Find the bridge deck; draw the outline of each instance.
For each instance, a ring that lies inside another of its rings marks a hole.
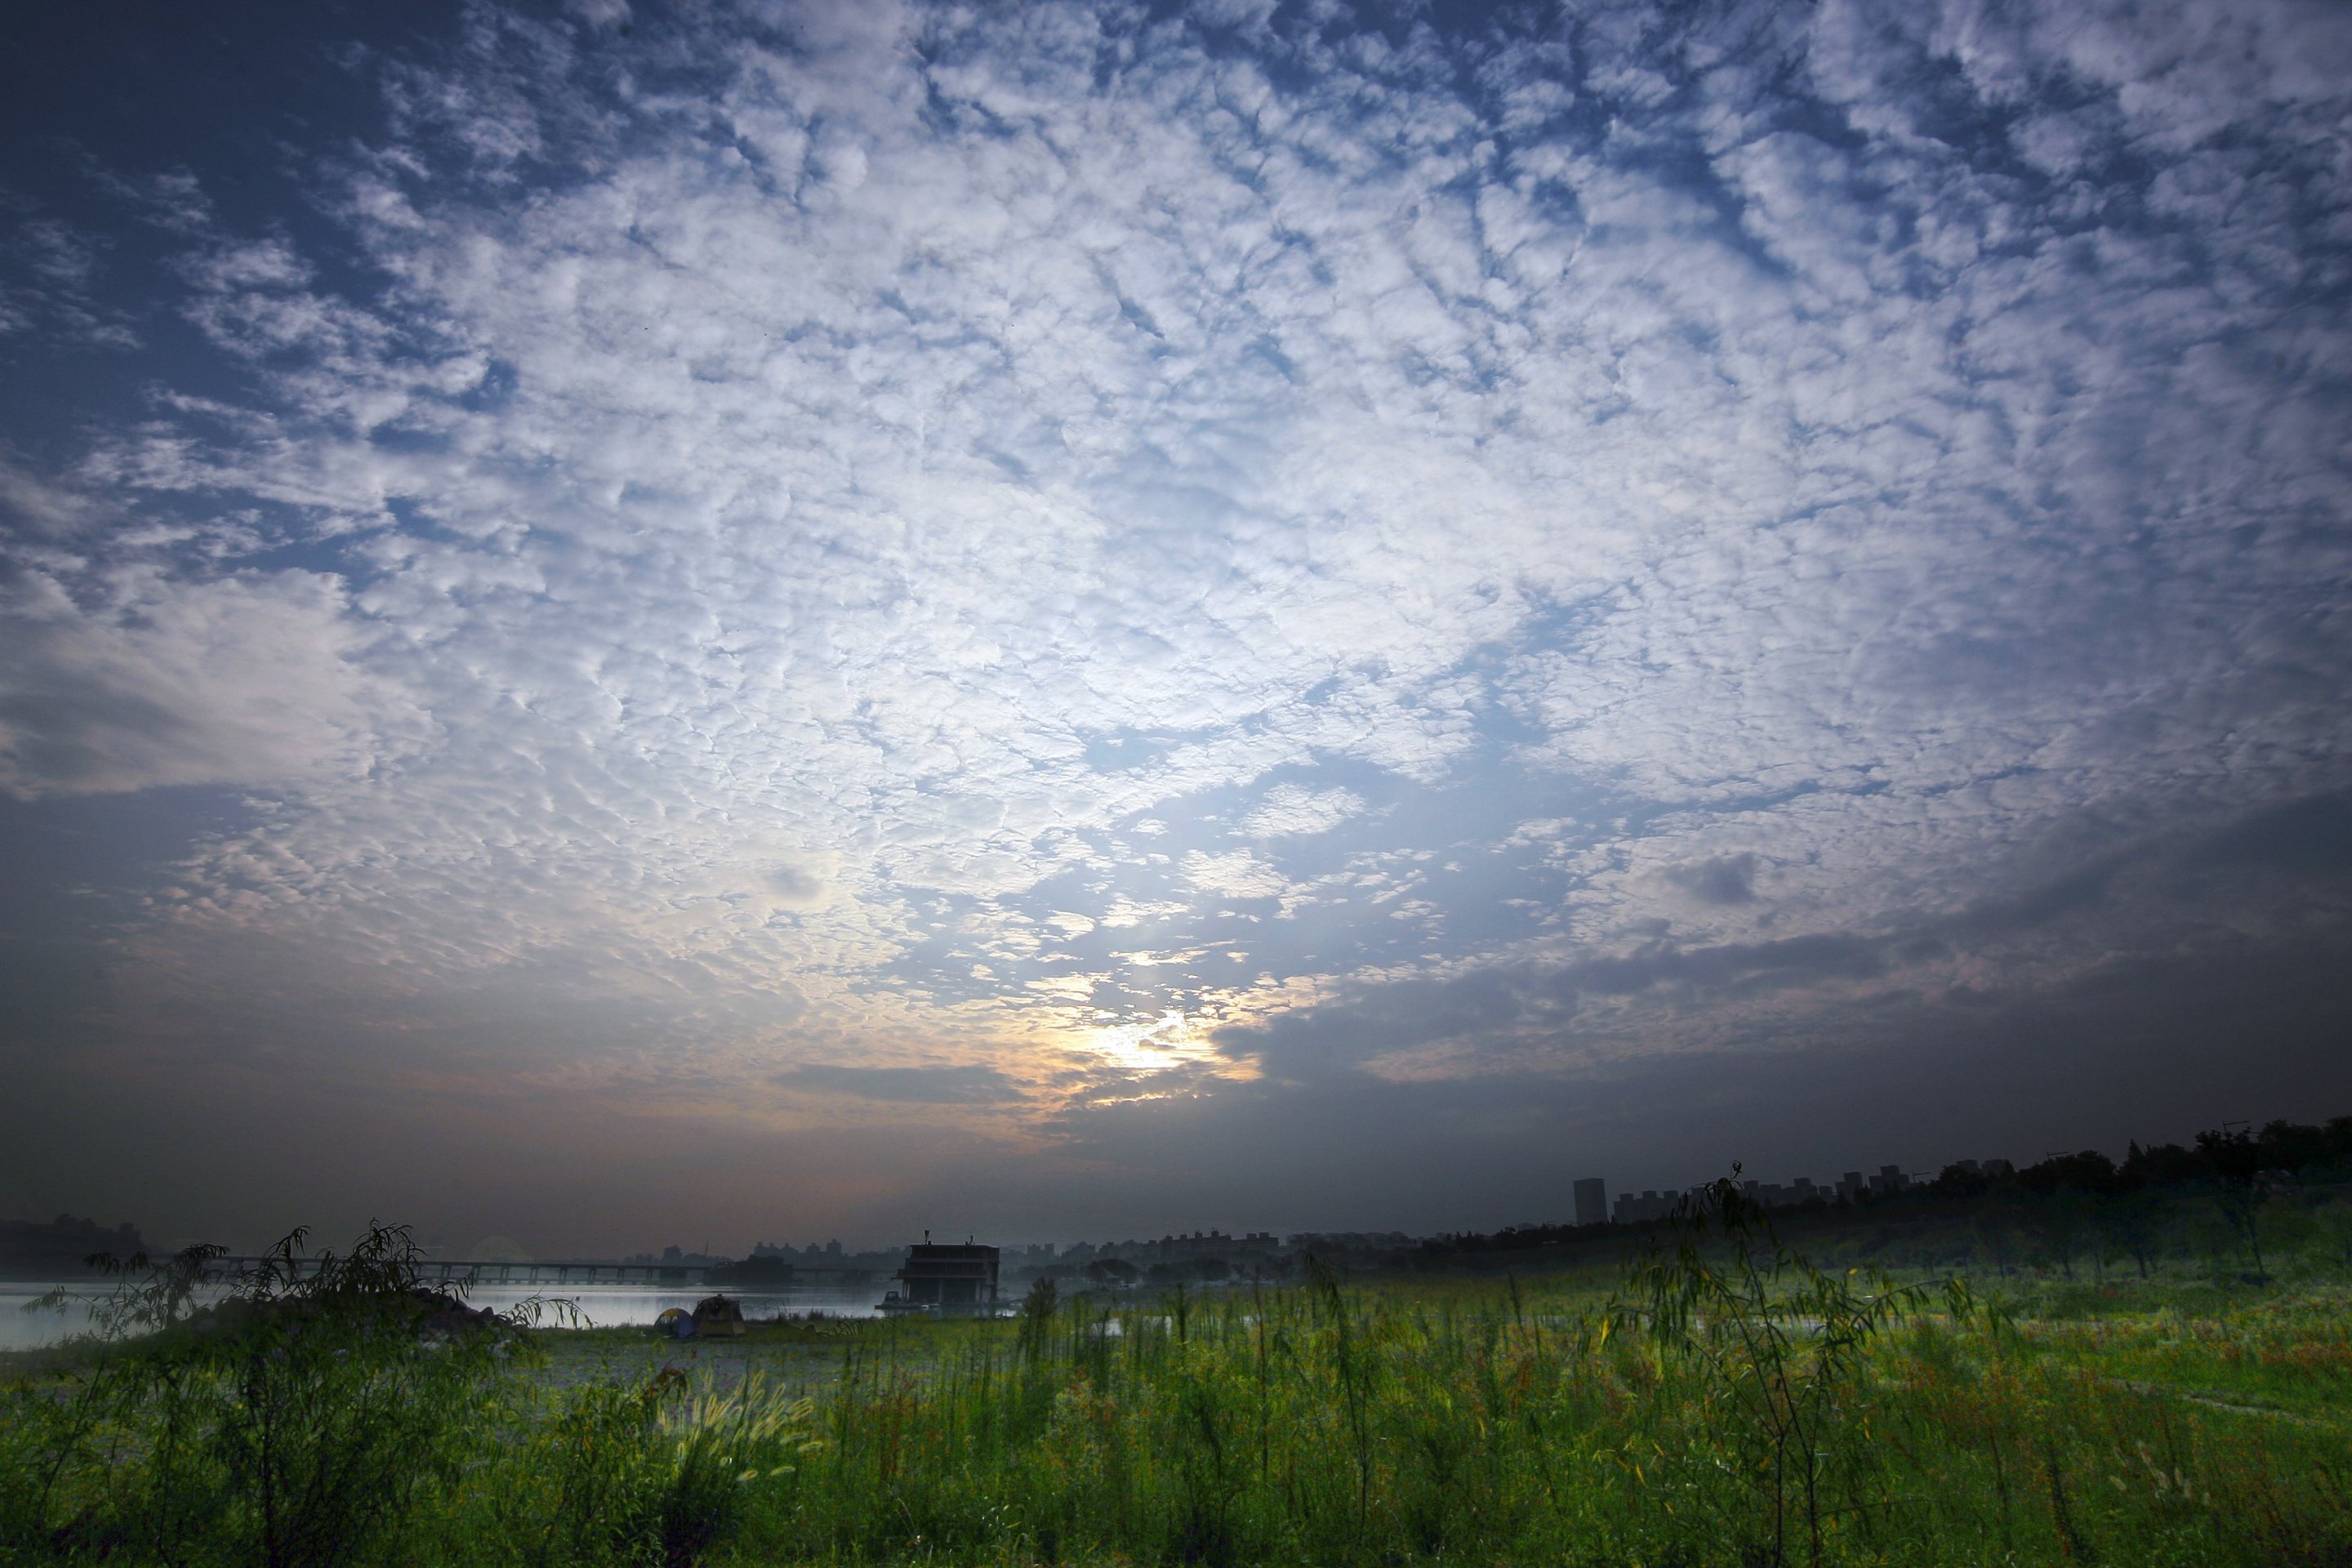
[[[417,1279],[427,1283],[467,1281],[473,1284],[641,1284],[650,1286],[701,1286],[719,1266],[570,1261],[532,1262],[457,1259],[421,1259],[415,1265]],[[873,1271],[860,1268],[795,1268],[783,1278],[736,1283],[733,1288],[766,1290],[822,1284],[854,1285],[870,1282]],[[259,1257],[230,1256],[214,1260],[207,1271],[217,1277],[233,1276],[284,1260]],[[310,1256],[292,1260],[299,1274],[315,1273],[324,1259]]]

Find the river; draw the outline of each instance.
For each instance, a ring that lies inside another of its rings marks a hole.
[[[539,1319],[546,1326],[612,1327],[650,1325],[660,1311],[672,1306],[688,1308],[713,1292],[710,1287],[686,1286],[604,1285],[570,1287],[485,1284],[465,1293],[469,1305],[504,1310],[533,1299],[551,1304]],[[79,1302],[63,1310],[28,1310],[34,1301],[60,1287],[54,1281],[0,1280],[0,1351],[33,1349],[53,1344],[90,1328],[89,1308]],[[814,1311],[835,1317],[873,1317],[886,1285],[877,1283],[856,1287],[816,1285],[728,1291],[752,1321]],[[62,1288],[79,1297],[102,1296],[109,1282],[79,1279]],[[574,1321],[551,1305],[559,1300],[571,1302],[579,1315]]]

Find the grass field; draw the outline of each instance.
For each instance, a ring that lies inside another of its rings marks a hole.
[[[1797,1260],[1734,1215],[1625,1270],[1353,1285],[1316,1269],[1305,1284],[1099,1302],[1034,1298],[1010,1321],[782,1322],[726,1346],[671,1347],[621,1331],[422,1335],[361,1278],[228,1325],[23,1361],[0,1433],[0,1549],[14,1561],[331,1563],[1935,1563],[2352,1564],[2352,1289],[2320,1270],[2259,1285],[2159,1270],[2152,1279],[1903,1284]]]

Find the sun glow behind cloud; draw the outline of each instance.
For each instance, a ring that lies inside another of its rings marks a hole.
[[[1121,1071],[1135,1078],[1149,1079],[1171,1070],[1191,1067],[1214,1068],[1222,1065],[1214,1047],[1193,1021],[1179,1011],[1171,1010],[1153,1020],[1096,1029],[1086,1048]]]

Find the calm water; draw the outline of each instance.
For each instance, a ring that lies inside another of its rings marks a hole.
[[[479,1285],[466,1296],[470,1305],[503,1310],[535,1296],[549,1302],[559,1297],[573,1303],[589,1327],[650,1325],[659,1312],[671,1306],[688,1308],[712,1291],[707,1287],[594,1286],[560,1289],[553,1286],[509,1285]],[[26,1310],[29,1304],[57,1287],[51,1282],[0,1280],[0,1350],[29,1349],[54,1343],[89,1327],[87,1306],[69,1307],[65,1310]],[[755,1321],[786,1313],[800,1314],[814,1310],[842,1317],[871,1317],[887,1286],[877,1283],[851,1289],[813,1286],[751,1292],[726,1292],[740,1301],[747,1317]],[[103,1283],[77,1282],[67,1289],[87,1295],[102,1292]],[[560,1317],[551,1310],[542,1314],[541,1322],[559,1326]]]

